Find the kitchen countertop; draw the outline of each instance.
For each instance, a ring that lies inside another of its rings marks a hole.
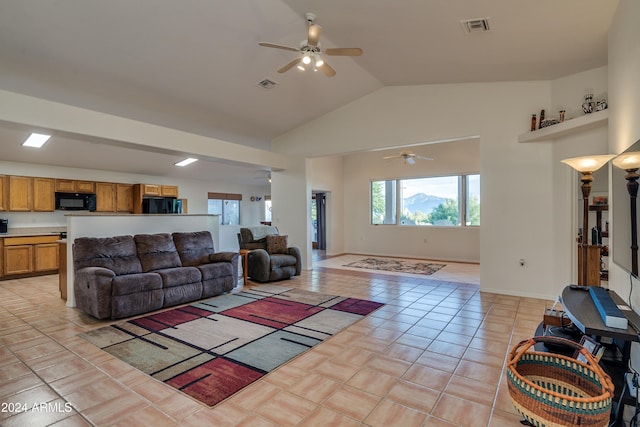
[[[7,233],[0,234],[0,238],[7,237],[24,237],[31,236],[54,235],[58,235],[62,232],[66,232],[66,227],[55,226],[51,227],[27,227],[9,228]]]

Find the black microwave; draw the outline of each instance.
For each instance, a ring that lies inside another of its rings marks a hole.
[[[96,211],[96,194],[69,193],[55,192],[55,210],[79,210]]]

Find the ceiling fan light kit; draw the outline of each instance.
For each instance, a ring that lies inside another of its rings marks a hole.
[[[335,76],[336,72],[322,57],[322,53],[331,56],[358,56],[362,55],[362,49],[358,48],[332,48],[322,51],[319,42],[320,35],[322,31],[322,27],[315,23],[316,15],[312,13],[306,13],[306,19],[309,26],[308,30],[307,39],[302,41],[299,48],[295,48],[271,43],[260,42],[259,46],[297,52],[300,56],[276,71],[279,73],[284,73],[295,66],[297,68],[302,71],[306,71],[308,66],[315,71],[321,70],[327,77],[331,77]]]
[[[416,163],[416,159],[427,160],[433,160],[433,158],[422,156],[409,152],[402,152],[397,155],[392,155],[383,157],[384,160],[398,159],[402,159],[405,165],[406,164],[412,165]]]

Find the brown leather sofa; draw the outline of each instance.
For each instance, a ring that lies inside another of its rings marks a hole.
[[[229,292],[236,286],[238,279],[238,252],[215,252],[211,235],[207,230],[198,232],[146,234],[98,238],[82,237],[75,240],[73,245],[74,277],[74,288],[77,308],[99,319],[115,319],[132,316]]]

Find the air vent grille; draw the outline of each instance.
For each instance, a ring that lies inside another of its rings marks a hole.
[[[490,31],[489,18],[479,18],[477,19],[473,19],[461,21],[461,23],[463,30],[466,34],[486,32]]]
[[[266,78],[258,82],[258,86],[264,89],[269,89],[273,88],[276,84],[275,82],[269,79]]]

